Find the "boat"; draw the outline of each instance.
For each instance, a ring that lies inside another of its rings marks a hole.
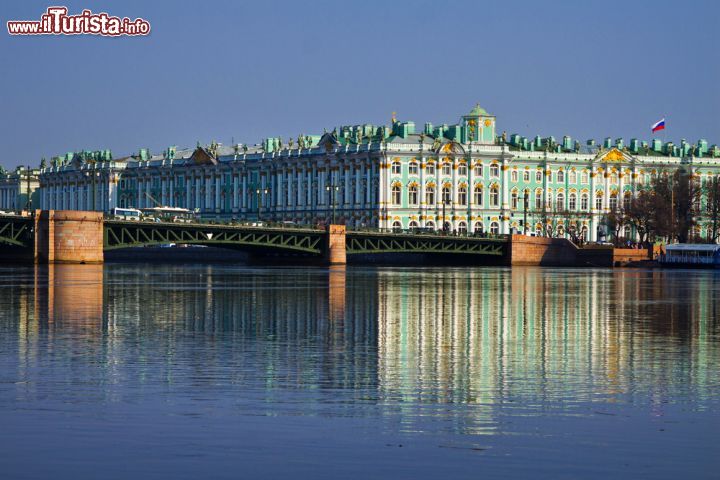
[[[716,244],[673,244],[665,246],[665,253],[660,255],[658,259],[659,263],[665,267],[688,268],[720,268],[720,245]]]

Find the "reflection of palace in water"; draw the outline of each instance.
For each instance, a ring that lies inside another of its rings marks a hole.
[[[385,396],[441,403],[466,403],[489,406],[508,398],[589,401],[642,391],[644,396],[651,390],[663,391],[674,388],[704,389],[714,383],[712,367],[720,357],[720,351],[707,337],[718,332],[716,307],[719,294],[712,278],[683,284],[683,276],[673,275],[674,281],[663,280],[669,273],[640,271],[603,271],[524,269],[506,270],[456,270],[449,274],[405,273],[379,275],[379,297],[379,386]],[[687,345],[681,349],[687,355],[677,356],[678,344]]]
[[[720,359],[717,343],[719,288],[712,273],[689,277],[681,273],[625,270],[469,269],[263,269],[224,267],[51,265],[10,273],[20,279],[14,286],[0,287],[9,311],[17,315],[0,326],[6,332],[14,320],[19,340],[19,364],[26,365],[43,354],[37,342],[38,334],[74,344],[67,352],[91,352],[98,362],[119,370],[130,354],[148,359],[141,368],[165,369],[157,377],[169,382],[180,359],[205,373],[229,361],[241,365],[251,357],[256,373],[267,376],[266,388],[358,389],[378,404],[474,404],[475,431],[482,431],[483,418],[492,418],[492,408],[511,399],[589,402],[639,394],[644,398],[691,390],[699,397],[714,384],[713,369]]]

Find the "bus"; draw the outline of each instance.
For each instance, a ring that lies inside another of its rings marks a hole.
[[[137,209],[127,208],[114,208],[112,214],[114,219],[119,220],[135,221],[139,221],[141,217],[141,211]]]
[[[142,209],[142,213],[143,219],[149,221],[183,223],[190,223],[196,220],[196,213],[185,208],[173,207],[154,207],[152,208],[146,208]]]

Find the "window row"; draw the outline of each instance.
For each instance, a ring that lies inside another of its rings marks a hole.
[[[412,184],[408,189],[408,205],[415,206],[419,205],[419,188]],[[500,203],[500,192],[497,186],[490,187],[489,202],[490,207],[499,207]],[[402,204],[402,187],[398,185],[394,185],[391,191],[391,203],[398,206]],[[450,187],[442,187],[439,204],[452,205],[452,192]],[[435,187],[429,186],[425,188],[425,203],[428,205],[436,205],[436,192]],[[473,190],[473,204],[479,207],[483,206],[483,187],[477,185]],[[468,202],[468,188],[461,186],[457,192],[457,204],[465,206]]]

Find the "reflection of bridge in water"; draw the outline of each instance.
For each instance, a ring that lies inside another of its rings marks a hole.
[[[221,367],[227,360],[248,362],[251,355],[254,375],[266,377],[266,389],[356,389],[365,400],[401,412],[404,402],[427,404],[429,409],[455,403],[475,406],[470,410],[457,411],[459,428],[478,433],[493,431],[495,408],[507,398],[585,402],[627,396],[664,398],[677,390],[690,390],[701,399],[716,383],[712,368],[720,359],[720,347],[711,340],[718,335],[718,289],[713,275],[690,283],[668,272],[591,272],[530,269],[469,271],[465,269],[259,269],[162,266],[149,270],[132,266],[37,266],[30,282],[1,288],[10,312],[18,312],[14,325],[21,338],[20,363],[30,364],[43,354],[32,340],[41,332],[75,346],[59,349],[57,355],[83,353],[120,370],[129,349],[142,355],[169,355],[172,362],[151,364],[161,372],[129,371],[124,375],[150,375],[156,381],[173,377],[173,362],[201,366],[205,375],[222,375]],[[690,346],[679,356],[667,357],[680,343]]]

